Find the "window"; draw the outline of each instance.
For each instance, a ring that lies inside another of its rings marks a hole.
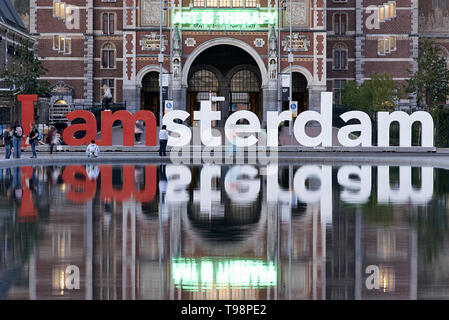
[[[101,65],[103,69],[111,69],[115,68],[115,49],[113,45],[109,43],[108,43],[103,46],[102,50],[102,65]]]
[[[209,7],[217,7],[218,5],[218,0],[206,0],[207,2],[206,6]]]
[[[255,0],[246,0],[245,5],[245,7],[249,8],[256,7],[257,5],[257,1]]]
[[[71,39],[69,38],[58,35],[54,35],[53,38],[53,50],[55,50],[61,53],[68,54],[72,53],[71,52]]]
[[[385,55],[389,53],[393,52],[397,50],[396,39],[396,37],[392,36],[386,36],[388,37],[383,37],[378,39],[378,55]]]
[[[114,23],[115,17],[114,13],[103,13],[103,33],[106,34],[114,34],[114,28],[115,30]]]
[[[53,49],[55,50],[59,50],[59,35],[54,35],[53,38]]]
[[[193,0],[193,6],[196,7],[218,7],[227,8],[231,7],[240,8],[246,7],[247,8],[256,8],[258,4],[258,0]]]
[[[334,31],[336,35],[343,35],[346,33],[347,19],[347,14],[345,13],[340,13],[338,14],[334,14]]]
[[[342,102],[342,90],[344,87],[346,80],[334,80],[333,90],[334,92],[334,103],[337,104],[341,104]]]
[[[102,79],[102,81],[100,91],[100,97],[102,97],[103,90],[103,86],[106,85],[110,88],[110,91],[115,102],[115,83],[114,79]]]
[[[205,7],[205,0],[194,0],[194,7]]]
[[[336,70],[346,70],[347,68],[347,51],[348,53],[347,47],[343,44],[336,44],[333,50],[333,69]]]
[[[432,0],[432,8],[434,9],[438,8],[439,9],[445,9],[449,8],[447,6],[447,0]]]

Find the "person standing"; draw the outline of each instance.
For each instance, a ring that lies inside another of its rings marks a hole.
[[[110,108],[109,106],[112,101],[112,94],[109,87],[105,84],[104,86],[103,84],[104,96],[102,101],[102,105],[104,108],[104,110],[110,110]]]
[[[141,144],[141,141],[140,141],[142,133],[143,133],[143,126],[141,120],[138,120],[135,125],[135,131],[134,129],[135,139],[137,144]]]
[[[7,130],[4,131],[3,136],[3,141],[5,149],[5,157],[6,159],[10,159],[11,154],[11,150],[13,147],[12,137],[13,135],[13,131],[11,126],[8,126]]]
[[[166,125],[163,125],[160,131],[159,132],[159,143],[160,145],[159,154],[162,158],[162,156],[166,156],[166,149],[168,138],[168,132],[166,129]]]
[[[21,145],[23,137],[23,129],[21,125],[17,122],[16,122],[13,128],[13,138],[12,138],[14,153],[14,158],[20,158],[21,156]]]
[[[34,123],[33,122],[30,126],[31,130],[28,136],[30,145],[31,145],[33,156],[32,154],[31,158],[37,158],[36,147],[36,145],[38,141],[39,133]]]

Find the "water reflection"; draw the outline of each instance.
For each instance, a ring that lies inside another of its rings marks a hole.
[[[0,170],[0,299],[298,299],[449,298],[449,246],[447,213],[449,208],[449,171],[430,168],[394,167],[302,165],[256,167],[251,165],[194,167],[170,165],[124,166],[100,165],[72,165],[63,167],[21,167]],[[79,269],[79,290],[71,287],[74,266]]]

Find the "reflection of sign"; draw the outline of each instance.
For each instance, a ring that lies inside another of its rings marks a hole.
[[[298,113],[298,102],[296,101],[291,101],[290,105],[290,109],[292,113],[292,117],[296,117]]]
[[[165,103],[165,113],[173,110],[173,101],[171,100],[166,100]]]
[[[277,20],[277,11],[270,11],[266,8],[258,9],[193,9],[185,8],[182,10],[175,11],[173,17],[173,23],[180,26],[185,29],[224,29],[228,30],[233,29],[258,29],[262,28],[266,29],[270,25],[274,25]]]

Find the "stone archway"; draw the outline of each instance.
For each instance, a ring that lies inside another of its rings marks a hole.
[[[241,49],[250,55],[255,61],[260,71],[262,83],[262,88],[266,87],[267,81],[267,71],[265,63],[256,50],[246,43],[240,40],[229,38],[219,38],[210,40],[198,46],[188,57],[183,67],[182,84],[183,86],[187,87],[188,83],[188,79],[189,71],[192,65],[198,56],[205,50],[215,46],[222,45],[228,45],[237,47]]]
[[[189,67],[184,68],[183,75],[187,80],[186,88],[187,94],[187,111],[191,113],[199,108],[200,100],[208,99],[209,92],[224,97],[224,101],[213,105],[213,107],[221,111],[221,119],[218,123],[219,126],[223,125],[226,118],[233,112],[240,110],[249,110],[255,113],[262,119],[262,91],[264,76],[261,72],[257,61],[253,56],[239,46],[224,44],[218,44],[214,41],[214,45],[202,50],[191,62]],[[215,86],[205,86],[212,74],[215,75],[218,82]],[[192,82],[192,75],[197,75],[198,71],[204,70],[204,79],[197,78]],[[200,86],[201,90],[195,89]]]

